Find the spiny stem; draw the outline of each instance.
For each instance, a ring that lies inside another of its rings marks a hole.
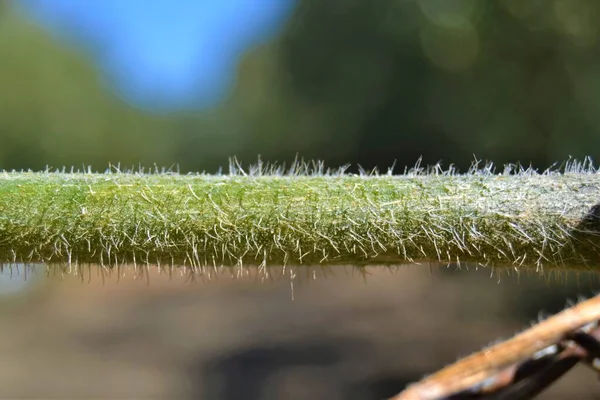
[[[465,262],[491,266],[515,266],[523,268],[596,268],[600,263],[595,205],[600,199],[600,176],[591,168],[573,162],[563,171],[551,171],[541,174],[528,170],[496,174],[489,167],[464,174],[434,168],[424,172],[413,170],[401,175],[353,175],[319,169],[311,171],[295,169],[286,175],[276,168],[266,172],[262,167],[247,173],[238,169],[230,175],[198,175],[122,173],[0,172],[0,262],[44,262],[54,264],[96,263],[109,267],[129,263],[184,265],[199,268],[216,265],[349,264],[396,264],[418,261],[450,263]]]

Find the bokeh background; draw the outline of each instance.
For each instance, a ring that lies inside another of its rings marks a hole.
[[[329,167],[351,164],[349,170],[396,167],[398,172],[418,162],[467,169],[475,158],[499,163],[516,162],[542,169],[570,158],[597,157],[600,146],[600,2],[593,0],[233,0],[207,1],[181,0],[0,0],[0,169],[85,168],[103,172],[111,163],[123,169],[164,167],[176,170],[217,172],[234,155],[245,164],[257,161],[291,162],[295,157],[324,160]],[[314,399],[382,399],[400,390],[404,385],[496,339],[510,335],[535,319],[538,311],[556,312],[577,295],[591,295],[599,288],[596,276],[566,274],[556,277],[511,275],[498,284],[488,270],[468,271],[427,266],[403,267],[393,271],[372,267],[365,276],[351,267],[326,273],[316,269],[317,279],[296,278],[293,299],[289,274],[265,283],[257,276],[208,282],[187,282],[182,278],[153,275],[149,282],[132,276],[104,278],[92,267],[90,281],[51,276],[23,267],[5,268],[0,277],[0,349],[0,398],[76,398]],[[599,385],[592,372],[579,369],[544,398],[592,398]]]
[[[121,161],[122,167],[179,165],[181,171],[215,171],[234,154],[246,163],[256,161],[258,153],[267,161],[290,161],[298,154],[308,159],[321,158],[331,166],[360,163],[364,168],[413,165],[421,155],[424,162],[468,167],[475,157],[501,163],[518,161],[541,168],[572,157],[595,156],[600,144],[600,54],[598,50],[600,6],[596,0],[380,0],[294,0],[150,1],[1,0],[0,13],[0,168],[11,169],[90,165],[98,171]]]

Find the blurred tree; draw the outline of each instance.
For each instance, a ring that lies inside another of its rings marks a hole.
[[[502,163],[520,160],[542,168],[568,157],[596,156],[600,145],[600,54],[598,50],[600,3],[594,0],[380,0],[301,0],[282,37],[252,49],[240,63],[237,85],[231,95],[221,106],[201,112],[183,112],[160,116],[143,113],[111,94],[93,67],[81,54],[53,39],[39,27],[26,22],[4,0],[0,18],[0,168],[15,168],[90,164],[102,169],[110,162],[121,162],[124,166],[179,163],[183,170],[214,170],[234,154],[251,163],[260,153],[265,160],[290,160],[298,153],[306,158],[324,158],[328,164],[359,163],[366,167],[413,164],[421,154],[425,163],[452,162],[465,169],[475,156]]]
[[[467,167],[475,155],[500,162],[520,161],[542,167],[570,156],[596,155],[593,151],[600,143],[598,109],[600,102],[596,82],[600,82],[598,31],[594,22],[600,15],[600,3],[593,0],[566,1],[506,0],[483,2],[476,0],[390,0],[375,2],[367,0],[304,0],[300,4],[272,56],[262,49],[250,56],[242,69],[237,101],[254,107],[239,106],[249,111],[247,130],[254,142],[270,156],[287,155],[299,147],[307,157],[322,157],[334,162],[357,161],[366,166],[388,166],[396,158],[401,165],[413,163],[421,154],[427,164],[442,160]],[[251,94],[260,90],[264,93],[258,101]]]
[[[110,161],[130,167],[142,162],[146,164],[172,162],[171,142],[165,132],[168,120],[164,118],[152,117],[128,106],[108,92],[93,68],[81,55],[51,39],[46,32],[22,18],[4,1],[0,18],[0,124],[0,168],[26,168],[39,169],[49,165],[53,167],[91,165],[95,168],[105,169]]]

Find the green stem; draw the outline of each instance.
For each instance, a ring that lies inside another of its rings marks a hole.
[[[108,173],[104,174],[32,173],[0,173],[0,262],[40,262],[66,264],[98,263],[109,267],[129,263],[155,263],[200,267],[216,265],[347,264],[396,264],[418,261],[451,263],[464,262],[495,266],[582,268],[600,265],[594,218],[584,215],[599,201],[600,177],[590,171],[543,174],[526,172],[514,175],[496,175],[480,171],[467,174],[409,174],[398,176],[314,175],[197,175]]]

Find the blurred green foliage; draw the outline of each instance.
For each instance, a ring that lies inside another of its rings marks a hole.
[[[332,165],[353,162],[368,167],[413,164],[421,154],[427,164],[441,161],[467,168],[474,155],[501,163],[519,161],[542,168],[571,156],[596,155],[600,146],[600,57],[598,50],[600,2],[593,0],[301,0],[281,37],[249,51],[239,65],[237,88],[223,104],[213,110],[154,115],[132,107],[114,95],[83,51],[60,41],[16,12],[7,0],[0,1],[0,168],[11,169],[92,165],[101,171],[110,163],[120,162],[123,167],[179,164],[182,171],[197,170],[214,171],[235,154],[245,162],[254,162],[259,152],[265,160],[290,160],[298,153],[306,158],[322,158]]]

